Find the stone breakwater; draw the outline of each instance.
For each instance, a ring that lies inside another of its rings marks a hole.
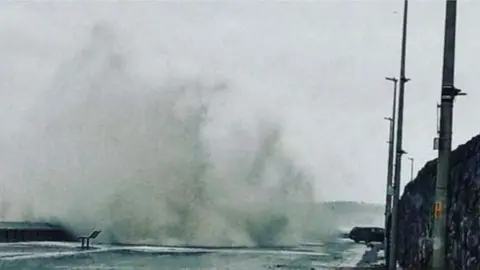
[[[449,208],[447,234],[447,251],[448,269],[472,269],[480,264],[480,200],[480,134],[451,152],[451,178],[448,184],[448,204]],[[428,263],[432,254],[432,246],[429,239],[433,226],[433,220],[434,192],[436,176],[436,159],[427,163],[419,172],[416,178],[406,186],[399,202],[399,214],[398,255],[399,265],[403,268],[412,269],[426,269]]]

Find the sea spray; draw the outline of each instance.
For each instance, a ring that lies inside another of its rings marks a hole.
[[[168,79],[163,76],[156,82],[144,81],[129,70],[129,60],[136,56],[123,50],[119,45],[126,41],[117,38],[112,28],[94,27],[92,38],[78,54],[66,60],[43,97],[32,111],[32,116],[21,138],[22,144],[11,146],[20,158],[16,161],[19,165],[9,171],[8,180],[17,185],[4,185],[3,198],[9,209],[2,209],[2,215],[9,219],[54,220],[65,224],[78,233],[85,233],[94,228],[103,230],[101,236],[105,241],[116,242],[186,245],[253,245],[257,246],[291,244],[330,233],[335,225],[328,221],[328,213],[315,206],[313,195],[313,180],[305,169],[298,166],[283,140],[283,127],[281,121],[263,114],[247,124],[237,121],[231,126],[220,125],[215,120],[222,112],[216,104],[228,102],[230,91],[240,91],[224,81],[200,77]],[[209,137],[211,129],[226,131],[222,143]]]

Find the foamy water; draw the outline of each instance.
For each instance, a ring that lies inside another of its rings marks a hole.
[[[308,248],[302,247],[281,249],[237,248],[233,249],[225,248],[193,248],[150,246],[128,246],[94,245],[91,250],[79,250],[77,244],[65,243],[57,243],[37,242],[35,243],[13,243],[4,245],[2,249],[9,248],[12,252],[7,256],[0,256],[0,267],[19,267],[23,269],[73,269],[77,268],[92,269],[206,269],[203,267],[219,267],[223,269],[262,269],[272,267],[279,269],[296,269],[304,267],[315,267],[315,269],[330,269],[334,267],[353,267],[360,259],[363,246],[356,246],[349,243],[324,243],[323,247],[317,246]],[[59,248],[59,251],[48,251],[53,247]],[[29,248],[36,251],[28,252]]]

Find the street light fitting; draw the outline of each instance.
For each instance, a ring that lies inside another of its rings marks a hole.
[[[399,80],[395,77],[385,77],[386,80],[396,82]]]

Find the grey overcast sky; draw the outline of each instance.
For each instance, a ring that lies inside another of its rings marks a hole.
[[[204,1],[198,2],[176,1],[163,2],[55,1],[14,3],[7,1],[0,2],[0,118],[2,125],[1,148],[14,147],[12,151],[0,151],[1,165],[4,169],[16,167],[13,160],[21,160],[24,149],[19,135],[28,130],[29,117],[36,104],[48,90],[61,65],[84,47],[94,25],[100,23],[106,24],[113,30],[129,60],[129,70],[147,82],[154,82],[170,77],[203,77],[227,82],[234,90],[222,115],[223,122],[229,119],[260,119],[266,115],[281,122],[284,128],[284,142],[301,165],[314,175],[316,200],[358,200],[382,203],[385,189],[388,123],[382,118],[391,114],[391,85],[384,76],[399,76],[399,58],[403,1],[399,0],[331,1]],[[441,74],[445,1],[410,1],[406,76],[412,79],[406,86],[404,142],[405,150],[416,159],[416,170],[437,154],[432,149],[432,140],[436,133],[436,104],[439,99]],[[480,2],[461,0],[458,5],[458,19],[456,85],[469,95],[458,99],[455,109],[454,132],[454,146],[464,142],[479,132],[480,95],[474,85],[479,75],[480,55],[476,53],[480,45],[478,34]],[[409,180],[409,161],[404,158],[402,182]],[[1,181],[10,184],[14,182],[5,172]]]

